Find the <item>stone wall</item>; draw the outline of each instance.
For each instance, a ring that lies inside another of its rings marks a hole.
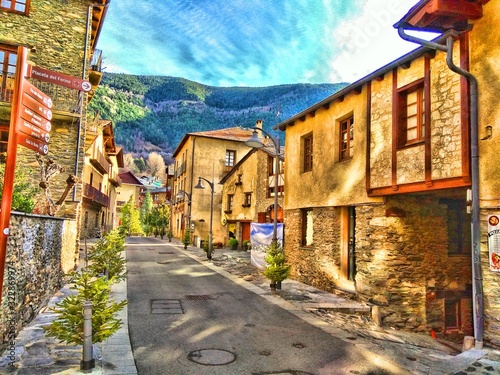
[[[358,299],[380,307],[383,325],[414,331],[428,332],[431,328],[440,333],[444,328],[444,296],[455,295],[462,299],[461,323],[460,332],[471,334],[471,306],[470,302],[471,264],[470,254],[449,256],[447,222],[449,215],[448,206],[440,202],[438,198],[427,196],[404,196],[388,198],[383,205],[356,205],[355,252],[356,267],[355,290]],[[292,265],[292,278],[327,291],[336,289],[349,290],[349,281],[343,279],[340,267],[341,241],[341,231],[340,208],[333,207],[313,208],[313,247],[301,247],[302,216],[300,210],[287,210],[284,215],[287,226],[286,248],[287,261]]]
[[[0,332],[2,339],[2,345],[1,349],[5,349],[9,341],[13,340],[19,331],[33,319],[39,311],[63,284],[65,274],[75,268],[78,256],[75,246],[77,235],[77,226],[75,220],[66,220],[43,216],[29,215],[13,213],[11,217],[1,307],[0,314]]]

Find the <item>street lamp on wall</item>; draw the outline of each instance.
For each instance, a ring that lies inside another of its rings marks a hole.
[[[253,130],[252,137],[245,142],[246,146],[259,149],[264,147],[265,145],[259,137],[257,132],[260,131],[270,138],[273,143],[275,150],[275,173],[274,200],[274,206],[273,237],[272,242],[278,242],[277,231],[278,202],[279,176],[279,167],[280,145],[280,141],[278,137],[274,137],[269,133],[258,127],[252,127]]]
[[[213,219],[214,197],[214,187],[213,176],[212,178],[212,182],[202,177],[198,177],[198,184],[193,188],[198,189],[205,189],[205,185],[204,187],[202,180],[208,183],[210,187],[211,191],[211,202],[210,211],[209,234],[209,241],[207,255],[207,259],[212,259],[212,249],[213,233],[212,228],[213,230]]]

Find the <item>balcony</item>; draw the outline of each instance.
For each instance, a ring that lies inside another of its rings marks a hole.
[[[109,206],[109,200],[110,202],[109,196],[101,192],[97,189],[86,183],[84,183],[83,186],[83,197],[89,200],[102,206],[110,207]]]
[[[186,163],[184,163],[186,162],[182,163],[180,167],[176,170],[175,174],[175,178],[176,178],[180,177],[184,172],[185,174],[186,168]]]
[[[111,169],[108,177],[110,182],[116,187],[117,187],[121,186],[122,182],[122,180],[118,174],[119,173],[117,173],[113,171]]]
[[[110,163],[109,163],[101,152],[97,150],[95,150],[93,155],[90,158],[90,162],[94,167],[98,171],[102,174],[107,174],[110,168]]]

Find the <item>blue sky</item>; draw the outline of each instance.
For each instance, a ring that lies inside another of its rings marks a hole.
[[[160,75],[181,77],[212,86],[267,86],[294,83],[332,83],[344,81],[354,82],[418,46],[400,39],[392,25],[397,22],[418,0],[140,0],[112,0],[110,5],[97,47],[103,50],[105,72],[124,73],[142,75]]]

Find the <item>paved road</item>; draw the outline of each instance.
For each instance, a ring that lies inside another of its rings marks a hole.
[[[281,375],[388,374],[404,374],[404,371],[384,362],[377,355],[336,338],[300,319],[296,316],[213,271],[189,256],[179,245],[169,244],[153,238],[127,238],[129,332],[139,375],[165,374],[170,375],[250,375],[277,374]]]

